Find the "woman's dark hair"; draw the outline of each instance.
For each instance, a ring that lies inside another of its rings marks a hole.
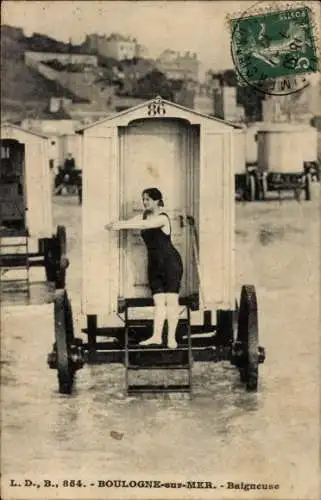
[[[158,188],[148,188],[143,190],[142,195],[146,194],[152,199],[155,201],[158,201],[159,206],[164,206],[164,203],[162,194]]]

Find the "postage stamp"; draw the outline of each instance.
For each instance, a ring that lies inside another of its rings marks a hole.
[[[300,7],[281,10],[268,11],[251,15],[249,11],[240,16],[230,20],[232,56],[240,83],[250,85],[268,91],[271,82],[279,81],[281,77],[289,77],[290,92],[302,89],[306,81],[304,75],[317,72],[318,68],[317,41],[316,43],[311,9],[305,5]]]

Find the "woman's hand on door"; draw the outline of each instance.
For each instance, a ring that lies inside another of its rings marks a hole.
[[[116,230],[120,229],[118,223],[118,221],[112,221],[114,222],[110,222],[110,223],[105,225],[104,228],[104,229],[109,230]]]

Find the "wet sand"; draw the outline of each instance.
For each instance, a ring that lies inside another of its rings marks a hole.
[[[124,384],[123,366],[86,366],[78,372],[75,392],[70,398],[57,393],[56,372],[48,369],[45,359],[53,341],[53,306],[47,303],[39,287],[33,291],[34,304],[27,306],[20,303],[2,308],[2,498],[9,498],[159,498],[243,498],[320,499],[319,476],[320,317],[320,185],[313,184],[313,201],[298,203],[290,198],[280,202],[272,197],[267,203],[236,204],[236,298],[243,283],[254,283],[257,289],[259,310],[260,344],[265,346],[267,353],[266,363],[260,366],[260,384],[258,394],[246,393],[234,368],[228,363],[195,363],[194,371],[195,398],[191,401],[184,396],[137,397],[125,398],[122,391]],[[55,223],[66,224],[71,265],[68,274],[68,291],[73,303],[77,333],[84,324],[80,313],[81,255],[81,210],[75,198],[55,198],[54,203]],[[133,480],[154,478],[164,481],[211,481],[217,489],[197,489],[96,488],[89,485],[91,481],[114,479]],[[8,488],[8,479],[44,480],[83,479],[88,486],[79,488]],[[263,490],[243,492],[219,487],[228,481],[278,483],[281,487],[271,493]],[[112,438],[111,431],[120,433],[121,439]]]

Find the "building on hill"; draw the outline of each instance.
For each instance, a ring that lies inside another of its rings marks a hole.
[[[84,45],[89,52],[95,52],[102,56],[114,59],[118,61],[129,59],[128,60],[138,57],[142,57],[145,53],[146,56],[146,48],[139,44],[135,38],[127,37],[117,33],[112,33],[110,36],[94,34],[87,35],[85,40]]]
[[[210,69],[205,76],[205,81],[207,86],[212,89],[214,100],[214,115],[219,118],[234,122],[256,122],[262,120],[262,102],[264,95],[253,91],[252,87],[248,86],[242,86],[238,85],[237,76],[234,69],[228,69],[215,72]]]
[[[170,79],[175,79],[179,80],[184,79],[190,79],[196,81],[199,79],[199,74],[200,62],[197,57],[196,53],[191,54],[188,52],[182,55],[175,51],[167,49],[156,59],[156,65],[157,69],[166,75]]]
[[[122,71],[118,73],[120,86],[116,94],[128,96],[133,94],[137,92],[138,84],[141,78],[143,78],[149,73],[155,69],[155,65],[154,61],[149,60],[145,59],[135,59],[135,60],[124,62],[122,64]]]
[[[146,59],[148,56],[148,51],[147,47],[143,45],[138,43],[137,45],[136,43],[136,57],[139,58]]]
[[[240,122],[244,120],[244,110],[243,106],[239,105],[237,101],[237,88],[230,86],[220,85],[215,88],[213,93],[214,101],[214,116],[232,122]]]
[[[47,136],[52,136],[50,135],[58,136],[60,135],[74,133],[77,125],[63,107],[59,107],[59,109],[55,111],[51,111],[51,104],[44,109],[38,113],[36,118],[27,118],[22,121],[21,124],[22,127],[37,133]]]
[[[194,109],[198,112],[208,115],[214,115],[214,99],[213,90],[210,86],[205,83],[199,83],[195,86]]]
[[[74,120],[73,120],[63,107],[53,111],[50,104],[38,113],[36,117],[32,117],[26,118],[21,121],[21,127],[35,133],[46,136],[48,139],[48,150],[50,165],[53,170],[53,173],[57,173],[58,166],[61,165],[64,159],[63,156],[66,152],[62,152],[62,142],[61,138],[64,136],[75,136],[75,131],[80,125]]]

